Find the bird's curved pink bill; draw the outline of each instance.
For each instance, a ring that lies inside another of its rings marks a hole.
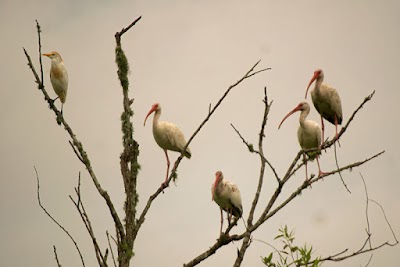
[[[302,108],[302,104],[301,103],[297,106],[285,116],[281,122],[278,127],[279,130],[281,126],[286,119],[294,113],[298,111]]]
[[[313,76],[310,81],[307,87],[306,94],[305,93],[305,98],[307,98],[307,95],[309,88],[314,81],[319,77],[320,73],[317,71],[315,71]]]
[[[145,118],[144,123],[144,127],[146,122],[146,121],[149,116],[154,112],[156,111],[158,107],[158,103],[154,104],[153,104],[152,108],[151,108]]]
[[[213,188],[212,200],[214,200],[215,191],[218,183],[219,183],[219,181],[221,178],[222,173],[221,171],[217,171],[215,175],[216,175],[216,178],[214,183]]]

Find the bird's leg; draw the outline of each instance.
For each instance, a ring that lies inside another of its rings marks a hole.
[[[318,177],[322,176],[323,175],[328,174],[322,171],[321,170],[319,160],[319,156],[316,157],[316,158],[319,170],[319,174]]]
[[[223,215],[222,208],[220,208],[220,215],[221,219],[220,232],[220,237],[222,234],[223,220]]]
[[[63,116],[63,102],[61,105],[61,116]]]
[[[227,215],[228,213],[228,225],[232,224],[231,223],[232,214],[228,209]]]
[[[334,114],[334,119],[336,132],[335,141],[336,139],[339,145],[339,147],[341,147],[340,142],[338,136],[338,128],[337,130],[338,124],[338,120],[336,114]]]
[[[306,181],[308,181],[308,175],[307,164],[306,155],[307,154],[303,153],[303,160],[305,165],[306,177]]]
[[[324,132],[325,126],[324,128],[324,123],[322,115],[321,116],[321,127],[322,133],[322,137],[321,141],[322,139],[322,144],[326,143],[325,142],[324,137]]]
[[[167,184],[169,171],[170,163],[167,151],[165,148],[164,151],[166,156],[167,162],[167,166],[166,177],[164,182],[163,185],[166,186]]]

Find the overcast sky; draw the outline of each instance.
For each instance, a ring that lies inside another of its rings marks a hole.
[[[69,73],[69,89],[64,111],[65,118],[84,145],[100,183],[109,192],[122,218],[123,214],[124,190],[119,168],[119,156],[122,151],[120,125],[122,95],[114,64],[115,33],[142,14],[142,20],[122,38],[123,46],[131,66],[130,96],[134,98],[134,114],[135,139],[140,143],[139,210],[164,179],[166,165],[164,153],[153,140],[151,122],[143,128],[143,119],[153,103],[160,102],[163,108],[161,119],[177,124],[188,138],[207,114],[209,104],[217,101],[229,85],[235,82],[260,58],[260,68],[271,67],[270,71],[259,74],[233,90],[221,107],[191,144],[192,158],[181,162],[177,186],[172,186],[156,199],[138,236],[132,266],[181,266],[209,248],[219,235],[219,207],[211,199],[210,188],[217,170],[222,170],[226,178],[236,183],[241,190],[244,212],[247,217],[258,179],[259,159],[248,151],[231,127],[232,122],[249,142],[256,143],[263,111],[263,88],[267,85],[269,99],[274,101],[268,120],[264,152],[281,176],[300,148],[297,141],[298,114],[288,119],[279,131],[277,127],[282,118],[304,98],[306,87],[316,67],[324,69],[326,82],[339,90],[345,123],[364,98],[375,90],[375,96],[360,112],[342,139],[338,154],[339,163],[343,165],[362,160],[383,150],[387,151],[381,157],[351,172],[344,172],[343,176],[353,194],[347,193],[337,175],[328,177],[303,193],[254,233],[253,237],[279,246],[273,239],[278,234],[278,228],[285,225],[296,230],[296,243],[313,245],[317,255],[328,256],[347,248],[352,251],[358,250],[366,238],[365,197],[360,171],[366,180],[370,197],[382,204],[396,234],[400,237],[400,168],[398,112],[399,89],[397,84],[400,68],[399,1],[170,1],[22,1],[2,0],[0,4],[1,63],[0,82],[1,156],[0,167],[2,174],[0,193],[0,265],[9,267],[30,266],[56,267],[52,246],[56,245],[62,266],[80,266],[80,260],[73,245],[65,234],[43,213],[37,203],[35,165],[40,175],[42,201],[47,208],[74,236],[85,256],[86,266],[96,266],[93,246],[76,210],[68,196],[73,193],[81,171],[83,199],[102,248],[106,245],[105,230],[114,233],[113,223],[103,200],[97,193],[88,174],[69,146],[67,133],[56,124],[54,115],[37,89],[22,50],[25,46],[38,68],[36,18],[41,23],[43,52],[57,51],[62,55]],[[370,204],[370,219],[373,244],[394,240],[379,209]],[[240,241],[221,249],[200,266],[232,266]],[[370,266],[397,267],[400,246],[383,248],[375,253]],[[255,240],[246,255],[243,266],[262,266],[260,256],[269,255],[271,248]],[[268,169],[260,201],[263,208],[277,184]],[[339,263],[328,263],[324,266],[363,266],[368,262],[369,254]],[[329,171],[335,168],[333,150],[321,156],[321,169]],[[305,180],[302,168],[283,193],[286,197]],[[49,78],[50,60],[43,57],[46,90],[54,97]],[[310,119],[320,122],[319,116],[311,104]],[[325,136],[333,137],[334,127],[327,122]],[[310,162],[309,173],[317,173],[316,162]],[[240,223],[231,233],[241,233],[245,227]],[[175,160],[178,153],[170,153],[171,160]]]

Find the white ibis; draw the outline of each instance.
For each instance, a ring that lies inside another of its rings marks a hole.
[[[310,111],[310,105],[306,102],[301,102],[291,111],[284,117],[279,126],[278,129],[280,128],[282,124],[289,116],[298,111],[301,111],[299,122],[300,124],[297,134],[298,136],[298,141],[302,149],[306,150],[307,149],[319,148],[321,144],[321,129],[317,123],[311,120],[306,119]],[[319,176],[325,173],[321,171],[318,157],[319,151],[307,153],[311,160],[316,158],[319,170]],[[306,179],[308,179],[307,167],[307,163],[306,158],[304,153],[303,158],[305,163],[306,173]]]
[[[314,74],[309,83],[306,92],[305,98],[307,98],[307,93],[309,88],[312,83],[316,80],[314,90],[311,91],[311,95],[313,103],[316,109],[321,116],[322,134],[322,139],[324,143],[324,126],[323,117],[331,123],[335,125],[336,131],[335,139],[338,140],[338,132],[337,125],[341,125],[342,121],[342,110],[341,101],[337,90],[326,84],[322,83],[324,78],[324,74],[321,68],[314,71]]]
[[[68,84],[68,76],[66,68],[62,59],[62,58],[58,52],[52,52],[47,54],[42,54],[45,56],[49,57],[51,60],[50,79],[54,90],[57,95],[57,98],[52,101],[54,101],[59,98],[62,104],[61,107],[61,115],[63,112],[63,104],[65,103],[67,94]]]
[[[155,103],[149,111],[144,121],[144,126],[147,119],[151,113],[155,112],[153,120],[153,135],[155,140],[160,147],[164,150],[167,161],[167,167],[166,178],[164,184],[167,182],[168,178],[170,163],[167,151],[168,150],[179,152],[183,153],[183,150],[187,143],[181,130],[174,124],[169,122],[163,121],[159,121],[161,114],[161,106],[159,103]],[[184,156],[190,159],[191,157],[191,152],[188,146],[185,152],[184,151]]]
[[[239,218],[242,217],[243,211],[240,192],[236,184],[226,180],[224,180],[223,175],[221,171],[217,171],[215,175],[216,177],[214,184],[212,186],[212,198],[220,207],[221,219],[220,234],[222,234],[223,219],[222,210],[226,211],[228,215],[228,221],[229,225],[232,215]]]

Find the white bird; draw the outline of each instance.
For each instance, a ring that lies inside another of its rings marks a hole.
[[[322,139],[324,143],[324,126],[323,117],[331,123],[335,125],[336,131],[335,139],[338,140],[338,132],[337,125],[341,125],[343,116],[342,115],[342,111],[341,100],[337,91],[337,90],[326,84],[322,83],[324,78],[324,72],[320,69],[314,70],[314,74],[308,85],[306,92],[305,98],[307,98],[307,93],[309,88],[312,83],[316,80],[314,90],[311,91],[311,95],[313,103],[316,109],[321,116],[322,134]]]
[[[220,234],[222,234],[223,219],[222,210],[226,211],[228,215],[228,223],[230,224],[231,219],[232,215],[239,218],[242,217],[243,211],[241,197],[240,192],[236,184],[226,180],[224,180],[223,175],[221,171],[217,171],[215,175],[216,177],[214,184],[212,186],[212,200],[216,202],[220,207],[221,219]]]
[[[279,126],[278,129],[280,128],[282,124],[289,116],[298,111],[302,111],[301,112],[299,120],[300,125],[298,129],[297,135],[298,137],[298,141],[302,149],[304,150],[316,148],[319,148],[321,144],[321,129],[319,125],[315,122],[311,120],[306,119],[310,111],[310,105],[306,102],[301,102],[291,111],[284,117]],[[318,157],[319,151],[314,151],[316,152],[311,152],[307,153],[307,154],[311,160],[316,158],[318,166],[319,172],[319,176],[325,174],[321,170]],[[307,163],[306,158],[304,153],[303,158],[305,163],[306,173],[306,181],[308,178],[307,167]]]
[[[54,101],[58,98],[59,98],[62,104],[61,107],[61,115],[63,112],[63,104],[65,103],[67,94],[68,84],[68,76],[66,68],[62,59],[59,53],[57,52],[52,52],[47,54],[42,54],[45,56],[49,57],[51,60],[50,79],[54,90],[58,97],[52,101]]]
[[[164,184],[167,182],[168,178],[170,163],[167,151],[168,150],[179,152],[183,153],[183,150],[187,143],[181,130],[174,124],[169,122],[163,121],[159,121],[161,114],[161,106],[159,103],[155,103],[149,111],[144,121],[144,126],[147,119],[151,113],[155,112],[153,120],[153,135],[155,140],[160,147],[164,150],[167,161],[167,167],[166,178]],[[190,159],[191,157],[191,152],[188,146],[184,152],[184,156]]]

